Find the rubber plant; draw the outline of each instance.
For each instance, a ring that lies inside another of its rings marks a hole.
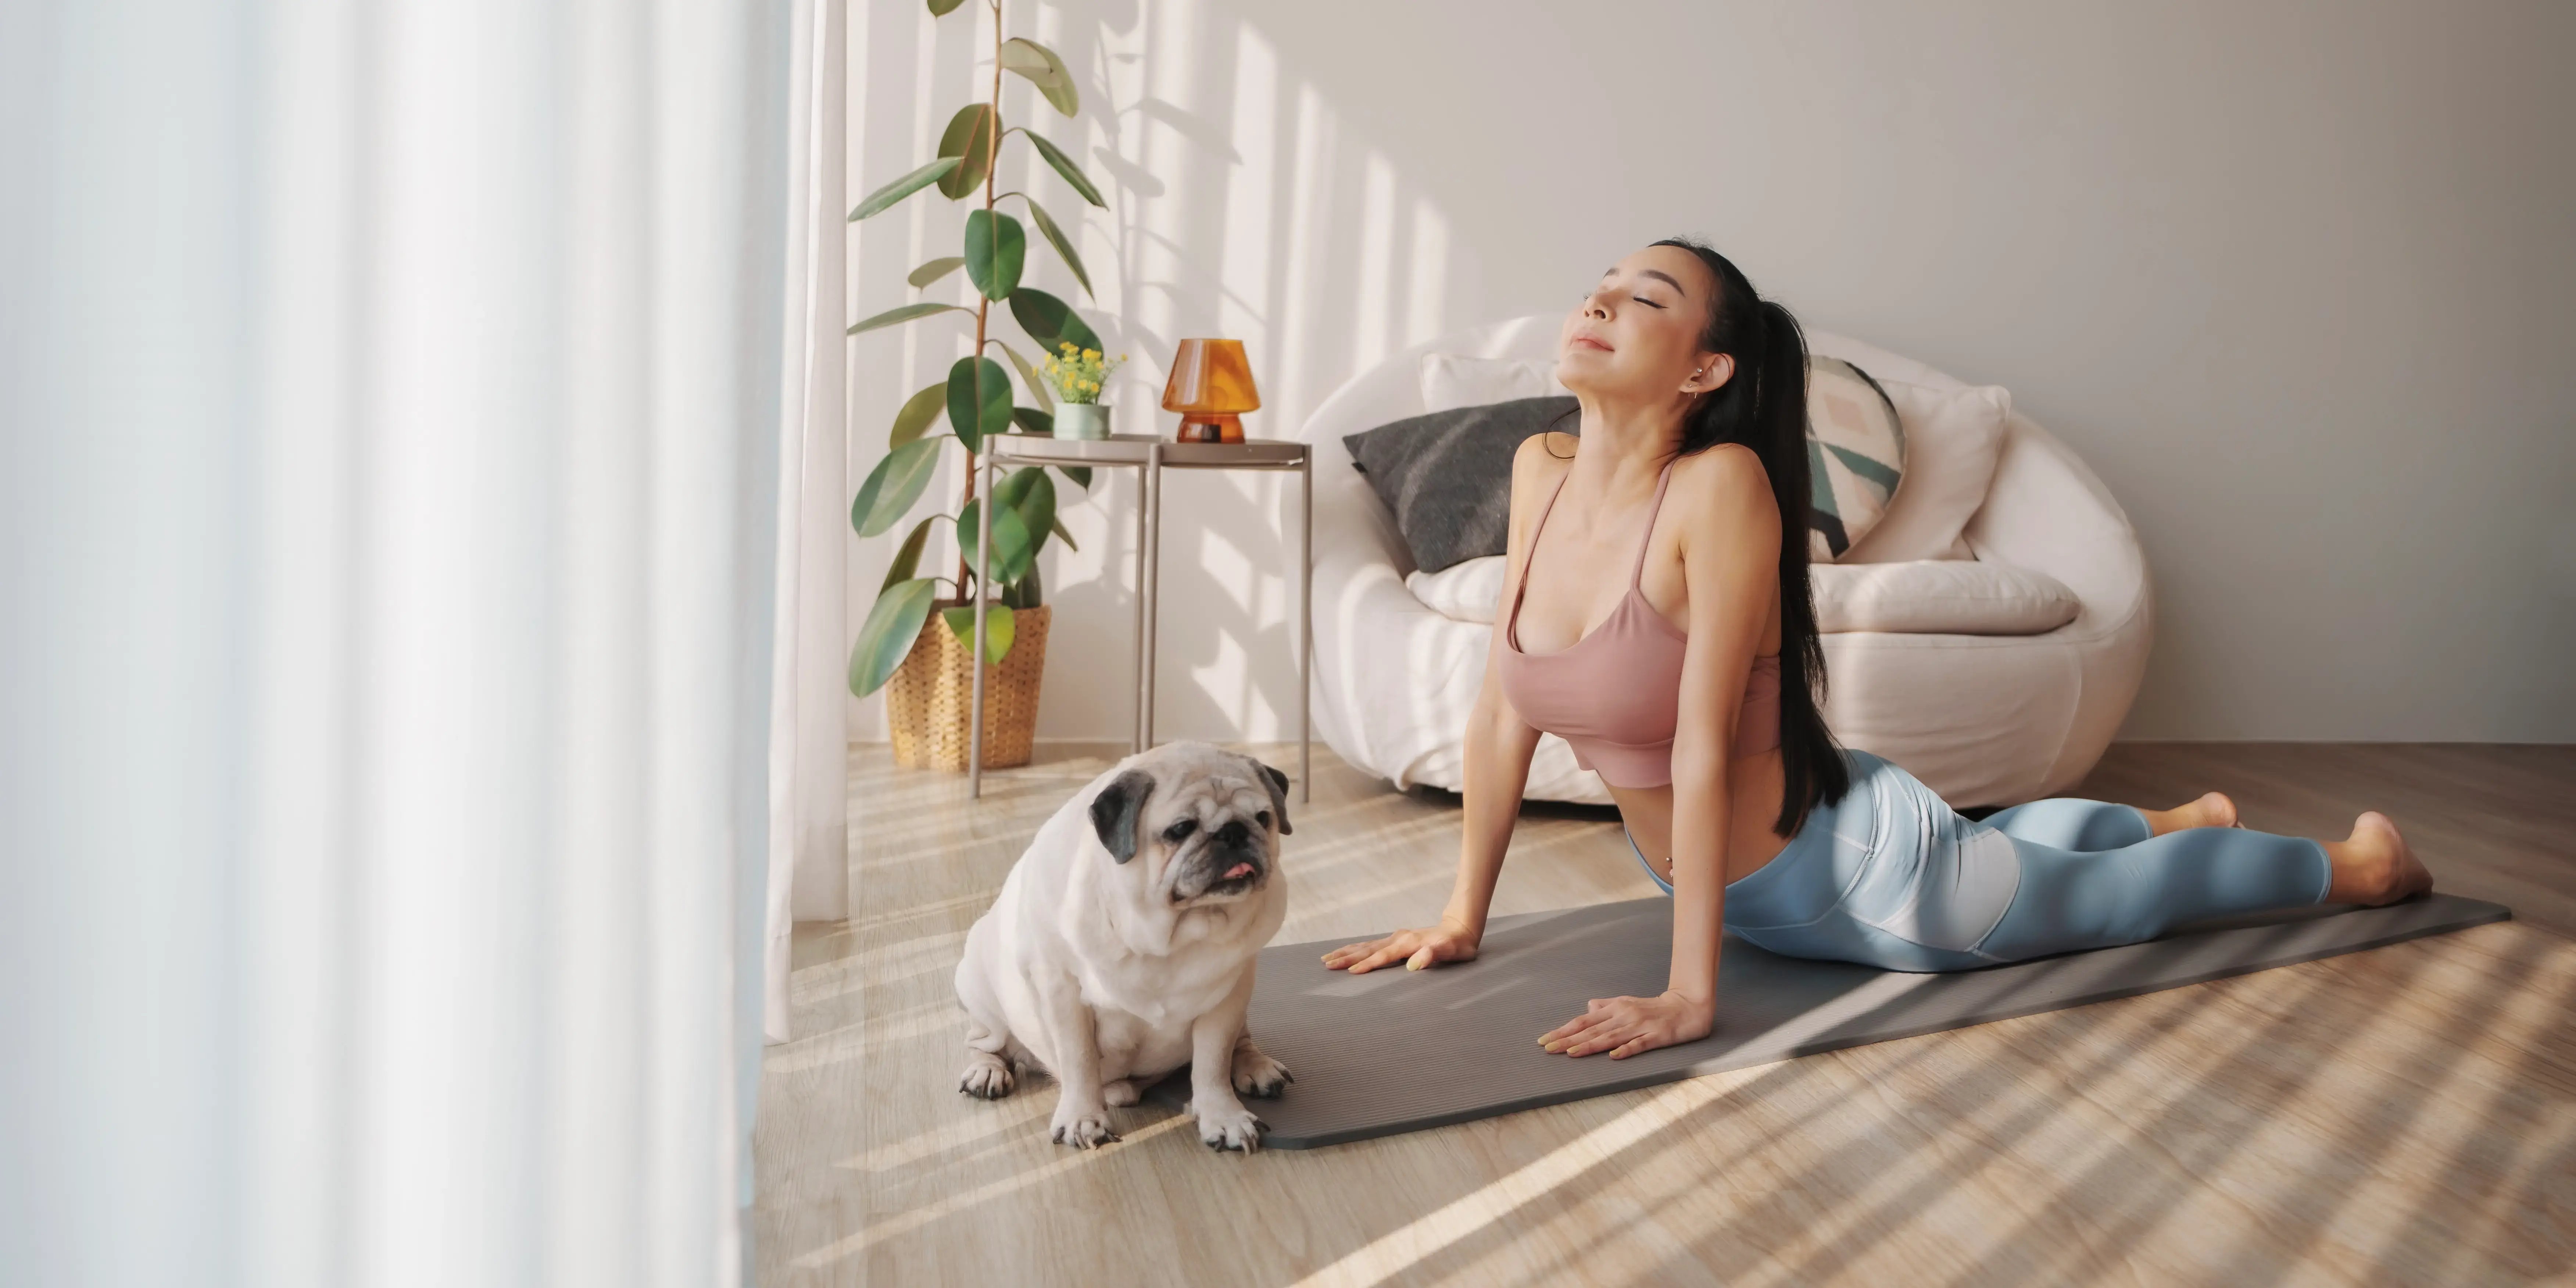
[[[957,510],[920,518],[904,535],[852,652],[848,680],[854,694],[870,695],[891,679],[942,598],[955,601],[941,615],[960,640],[971,644],[975,597],[989,594],[1002,609],[1036,607],[1042,601],[1037,556],[1050,536],[1074,544],[1056,516],[1057,491],[1045,469],[1023,466],[995,482],[991,579],[998,592],[972,583],[978,525],[978,454],[996,433],[1051,433],[1052,400],[1030,359],[996,332],[1001,304],[1038,353],[1052,354],[1066,341],[1081,349],[1102,349],[1098,335],[1059,297],[1022,283],[1029,241],[1023,224],[1002,206],[1013,198],[1089,296],[1088,274],[1063,228],[1027,192],[995,192],[997,161],[1008,138],[1019,135],[1085,202],[1106,208],[1099,190],[1064,149],[1023,125],[1005,125],[999,111],[1003,71],[1025,77],[1064,118],[1077,115],[1080,100],[1070,73],[1054,51],[1024,38],[1003,39],[1000,0],[991,0],[994,39],[990,98],[957,111],[942,134],[936,158],[873,191],[850,212],[851,223],[882,214],[932,186],[945,198],[978,203],[966,214],[960,254],[931,259],[906,279],[917,292],[963,269],[976,293],[974,307],[919,300],[877,313],[848,328],[852,336],[951,314],[973,318],[974,351],[954,364],[943,381],[912,393],[893,415],[886,455],[862,484],[852,504],[851,521],[862,538],[888,534],[911,514],[951,442],[965,452],[965,481]],[[943,524],[954,531],[958,555],[954,578],[917,575],[928,537]],[[1011,648],[1013,613],[987,612],[987,657],[998,661]],[[1010,360],[1035,406],[1016,406],[1009,374],[990,356],[995,349]],[[965,0],[926,0],[935,18],[957,10]],[[1087,491],[1090,470],[1066,467],[1058,472]],[[938,595],[941,581],[950,582],[953,595]]]

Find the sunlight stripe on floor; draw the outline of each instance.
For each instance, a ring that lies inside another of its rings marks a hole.
[[[1297,1281],[1297,1288],[1335,1288],[1382,1283],[1509,1214],[1733,1091],[1736,1079],[1696,1078],[1669,1084],[1641,1104],[1505,1176],[1383,1236]]]
[[[800,1268],[819,1268],[860,1253],[876,1243],[903,1235],[940,1219],[1045,1180],[1070,1169],[1096,1161],[1095,1153],[1067,1149],[1064,1157],[1034,1169],[944,1198],[933,1204],[894,1215],[824,1247],[797,1257],[793,1263]],[[1188,1114],[1178,1114],[1121,1135],[1121,1143],[1107,1147],[1111,1149],[1132,1148],[1138,1143],[1194,1121]]]

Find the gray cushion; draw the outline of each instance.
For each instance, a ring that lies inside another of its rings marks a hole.
[[[1433,573],[1467,559],[1504,553],[1507,548],[1512,461],[1521,442],[1552,427],[1574,433],[1579,421],[1578,401],[1566,395],[1458,408],[1400,420],[1343,438],[1354,462],[1392,513],[1418,568]]]

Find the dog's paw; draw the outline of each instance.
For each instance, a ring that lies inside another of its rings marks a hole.
[[[973,1050],[968,1065],[960,1077],[958,1088],[961,1093],[989,1100],[1001,1099],[1014,1091],[1015,1083],[1009,1064],[996,1054]]]
[[[1117,1079],[1105,1083],[1103,1087],[1103,1100],[1108,1107],[1117,1108],[1132,1106],[1138,1103],[1142,1098],[1144,1083],[1135,1079]]]
[[[1201,1141],[1212,1150],[1229,1150],[1250,1153],[1260,1149],[1262,1133],[1267,1129],[1267,1124],[1237,1104],[1196,1113]]]
[[[1090,1149],[1118,1141],[1120,1137],[1110,1126],[1104,1109],[1081,1109],[1061,1105],[1051,1121],[1051,1138],[1055,1143],[1070,1145],[1078,1149]]]
[[[1261,1098],[1276,1098],[1284,1092],[1285,1085],[1295,1079],[1283,1065],[1246,1041],[1234,1050],[1231,1067],[1231,1084],[1239,1095]]]

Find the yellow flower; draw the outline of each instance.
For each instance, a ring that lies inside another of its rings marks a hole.
[[[1071,341],[1060,342],[1060,348],[1066,352],[1071,353],[1075,351],[1075,346]]]
[[[1083,358],[1087,360],[1096,360],[1102,356],[1098,350],[1090,349],[1083,349],[1082,354]]]

